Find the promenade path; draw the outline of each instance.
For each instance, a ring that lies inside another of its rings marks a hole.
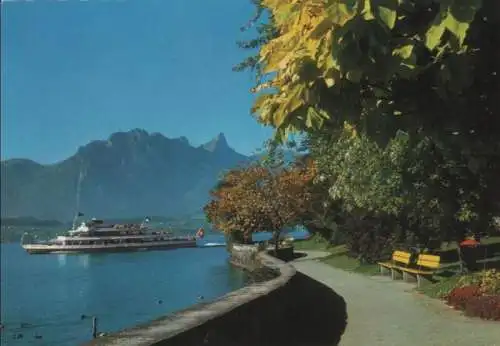
[[[399,281],[393,281],[389,278],[376,276],[370,277],[337,269],[318,261],[329,253],[318,251],[300,251],[307,252],[308,256],[294,261],[293,264],[298,271],[328,286],[344,298],[347,304],[348,322],[347,327],[339,346],[470,346],[500,346],[500,323],[467,318],[438,300],[429,298],[416,292],[413,285]]]

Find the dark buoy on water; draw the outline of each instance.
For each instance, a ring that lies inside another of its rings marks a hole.
[[[162,304],[163,302],[161,299],[157,301],[159,303],[157,304]]]
[[[201,295],[200,294],[197,298],[199,299],[197,300],[202,300],[205,298]]]

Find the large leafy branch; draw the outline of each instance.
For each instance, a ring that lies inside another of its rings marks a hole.
[[[475,48],[468,45],[471,26],[481,5],[481,0],[427,0],[421,1],[401,0],[338,0],[334,1],[264,0],[260,3],[271,12],[279,35],[261,47],[259,61],[269,78],[255,89],[259,96],[253,109],[261,122],[276,127],[278,137],[285,137],[289,131],[314,130],[332,123],[337,125],[345,120],[358,124],[379,126],[380,117],[407,115],[414,117],[425,117],[418,94],[424,94],[432,111],[428,118],[442,110],[442,100],[459,94],[469,86],[474,72],[470,62]],[[402,120],[408,127],[413,119]],[[373,114],[380,115],[372,122]],[[423,85],[427,89],[419,90]]]

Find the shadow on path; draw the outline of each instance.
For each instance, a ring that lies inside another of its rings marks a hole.
[[[286,285],[267,295],[235,309],[223,316],[208,322],[192,330],[154,345],[183,346],[205,345],[232,346],[333,346],[338,345],[347,325],[347,319],[346,304],[344,299],[327,286],[301,273],[297,272]]]

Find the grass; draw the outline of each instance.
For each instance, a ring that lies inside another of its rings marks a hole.
[[[336,268],[348,271],[366,275],[376,275],[379,271],[378,265],[374,264],[361,264],[357,259],[349,257],[345,254],[338,253],[340,254],[333,254],[329,256],[322,259],[322,262]]]
[[[347,248],[343,245],[333,246],[328,243],[325,239],[318,236],[314,236],[306,240],[296,241],[294,243],[294,249],[299,251],[302,250],[318,250],[330,252],[330,255],[321,259],[322,262],[336,268],[352,272],[368,275],[375,275],[379,270],[377,264],[362,264],[356,259],[347,256]]]
[[[322,262],[337,268],[356,273],[367,275],[374,275],[380,272],[377,264],[361,264],[357,259],[347,256],[347,251],[344,245],[332,246],[322,237],[315,235],[306,240],[296,240],[294,243],[294,249],[298,251],[303,250],[317,250],[330,252],[330,255],[321,259]],[[449,292],[458,281],[461,276],[453,275],[449,270],[436,278],[437,282],[426,286],[422,289],[422,293],[426,294],[432,297],[441,297]],[[487,245],[488,249],[488,256],[500,256],[500,237],[490,237],[482,240],[482,244]],[[456,250],[456,244],[443,244],[441,256],[444,262],[454,262],[458,260],[458,256]],[[498,262],[494,262],[484,267],[497,267]]]
[[[432,298],[437,298],[441,299],[445,297],[453,288],[455,288],[461,276],[457,275],[451,275],[449,276],[436,276],[436,282],[431,284],[425,285],[417,290],[420,292]]]
[[[304,240],[294,240],[293,245],[295,250],[313,250],[330,251],[332,247],[329,245],[327,241],[320,237],[314,236],[313,236],[308,239]]]

